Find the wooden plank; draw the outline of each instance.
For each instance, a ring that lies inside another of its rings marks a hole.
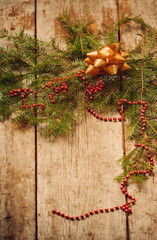
[[[52,215],[51,211],[53,208],[71,216],[80,215],[95,209],[108,208],[126,203],[124,197],[121,193],[119,185],[113,179],[122,171],[116,163],[117,159],[122,156],[122,148],[121,123],[104,123],[94,118],[88,114],[76,128],[72,135],[67,139],[60,138],[54,141],[42,138],[42,136],[38,138],[38,187],[38,212],[40,216],[38,220],[39,234],[40,239],[55,239],[83,239],[125,239],[126,234],[125,225],[125,215],[122,211],[111,213],[98,214],[79,222],[71,222],[56,215]]]
[[[0,123],[0,197],[0,240],[9,239],[19,240],[34,239],[35,235],[35,180],[34,155],[35,151],[34,144],[34,128],[29,128],[18,126],[10,120]],[[7,0],[5,1],[0,1],[0,30],[6,29],[11,32],[16,33],[23,27],[27,33],[34,35],[34,0],[26,1],[28,0]],[[3,40],[3,46],[7,44]]]
[[[117,166],[116,161],[122,154],[122,130],[121,123],[103,123],[88,114],[76,128],[72,135],[67,139],[61,138],[51,141],[38,134],[38,212],[39,216],[38,221],[38,227],[39,231],[38,235],[40,239],[109,239],[126,239],[125,215],[122,211],[106,214],[98,214],[79,222],[70,222],[67,220],[51,213],[53,207],[67,214],[76,216],[91,210],[124,204],[125,200],[119,189],[119,184],[112,180],[122,170]],[[51,1],[39,2],[37,7],[38,13],[37,27],[38,37],[48,41],[52,35],[60,46],[65,47],[62,40],[65,36],[65,33],[61,27],[57,19],[64,9],[70,12],[70,17],[74,17],[89,19],[94,21],[95,26],[100,26],[102,22],[112,25],[117,19],[117,7],[114,1],[96,1],[98,2],[76,0],[75,4],[67,0],[65,1]]]
[[[157,1],[153,0],[148,1],[146,0],[138,0],[140,1],[132,0],[119,0],[119,16],[120,18],[125,15],[126,16],[136,17],[140,17],[149,24],[153,27],[156,28],[157,16]],[[138,34],[141,34],[142,32],[140,26],[132,22],[131,22],[121,27],[121,43],[124,48],[130,48],[135,46],[141,38]]]
[[[0,19],[1,25],[0,29],[2,30],[2,29],[6,28],[8,31],[17,33],[19,30],[23,28],[25,31],[26,32],[32,35],[34,35],[34,17],[35,15],[34,0],[2,0],[4,1],[0,1]]]
[[[34,150],[35,152],[33,143],[34,135],[32,128],[24,128],[18,127],[15,123],[10,120],[0,124],[0,153],[1,157],[0,166],[0,186],[1,190],[0,213],[0,240],[7,239],[32,239],[35,234],[35,220],[34,195]]]
[[[61,0],[57,1],[53,0],[47,0],[45,1],[38,1],[37,8],[37,30],[38,36],[43,40],[49,41],[51,37],[54,37],[57,43],[62,47],[64,47],[63,40],[65,37],[65,32],[62,27],[57,18],[65,11],[69,13],[71,18],[83,19],[86,21],[92,21],[94,25],[93,26],[95,32],[97,28],[101,28],[101,24],[103,23],[107,24],[111,26],[117,21],[117,6],[114,0],[103,1],[99,0],[96,2],[92,0],[85,0],[87,1],[79,0],[72,1],[68,0]]]
[[[133,208],[133,214],[129,216],[130,235],[130,239],[142,239],[147,240],[145,239],[153,240],[157,239],[157,230],[156,226],[157,218],[157,212],[156,208],[157,200],[157,169],[156,165],[153,171],[153,176],[149,176],[149,179],[145,182],[143,187],[139,188],[138,186],[133,185],[129,185],[128,191],[135,197],[137,201],[135,206]],[[146,0],[135,1],[129,0],[119,0],[120,17],[122,17],[125,13],[126,17],[128,15],[134,16],[132,17],[138,16],[142,17],[147,23],[156,28],[157,16],[157,2],[153,0],[148,1]],[[121,40],[123,48],[130,48],[134,47],[141,38],[138,34],[144,33],[138,25],[131,22],[121,27],[120,31],[121,33]],[[127,152],[134,148],[133,143],[127,141],[126,148]]]

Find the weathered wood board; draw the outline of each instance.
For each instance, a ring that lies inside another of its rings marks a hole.
[[[143,239],[156,240],[157,238],[157,178],[157,169],[156,164],[153,171],[153,175],[149,177],[149,179],[145,182],[143,187],[139,187],[134,185],[135,184],[129,185],[128,189],[129,193],[136,197],[136,204],[133,208],[133,214],[129,216],[130,240],[136,239],[139,240]],[[119,14],[120,18],[125,14],[126,16],[130,16],[134,17],[138,16],[143,18],[143,20],[156,29],[157,17],[157,2],[152,0],[149,1],[145,0],[141,1],[123,0],[119,0]],[[134,47],[138,42],[144,34],[139,25],[132,22],[122,26],[120,30],[121,34],[120,38],[122,44],[124,48],[128,48],[130,49]],[[133,143],[126,142],[126,149],[127,153],[134,148]],[[157,159],[154,155],[154,162],[157,163]]]
[[[40,239],[45,239],[45,234],[48,239],[67,239],[69,235],[71,239],[125,239],[126,235],[125,224],[125,215],[121,211],[108,214],[105,213],[92,216],[80,222],[70,222],[51,213],[52,207],[66,214],[75,216],[80,215],[95,209],[107,208],[125,203],[125,199],[120,190],[119,185],[113,180],[121,171],[120,167],[116,164],[116,160],[122,156],[122,144],[121,131],[121,123],[103,123],[88,114],[67,139],[57,139],[54,143],[48,140],[38,136],[39,141],[38,150],[38,169],[39,173],[38,178],[38,210],[39,216],[38,225],[40,230],[39,235]]]
[[[35,151],[33,142],[34,136],[32,129],[26,128],[22,128],[18,127],[14,122],[10,121],[5,121],[5,123],[0,123],[0,178],[0,239],[34,239],[35,233],[35,198],[34,191],[35,187],[34,180],[34,153]]]
[[[59,138],[55,140],[44,138],[40,132],[40,126],[38,129],[37,163],[38,183],[35,187],[35,143],[34,145],[35,133],[34,128],[21,128],[16,125],[10,120],[0,124],[0,160],[0,179],[1,183],[0,196],[0,240],[9,239],[21,240],[26,239],[35,239],[36,221],[38,226],[38,239],[43,240],[48,240],[52,239],[59,240],[66,239],[77,240],[81,239],[110,240],[118,240],[126,239],[126,215],[121,211],[109,213],[98,214],[79,222],[71,222],[51,213],[52,207],[69,215],[79,215],[91,210],[124,204],[125,200],[121,192],[118,184],[113,180],[121,171],[120,166],[116,165],[116,160],[123,155],[122,142],[122,128],[121,123],[103,123],[86,113],[85,115],[76,126],[73,133],[67,138]],[[64,47],[64,39],[65,33],[58,22],[57,18],[63,10],[69,11],[72,18],[76,18],[94,21],[93,31],[97,31],[97,27],[101,27],[102,22],[111,25],[117,21],[119,16],[130,14],[134,16],[139,16],[156,28],[157,15],[156,13],[157,5],[155,0],[141,0],[97,1],[89,0],[85,1],[79,0],[72,1],[68,0],[37,0],[35,9],[35,0],[0,0],[0,19],[1,23],[0,30],[4,28],[15,33],[22,28],[31,35],[35,35],[35,10],[37,15],[37,37],[47,41],[52,35],[61,47]],[[129,216],[130,240],[136,239],[153,240],[157,239],[157,232],[156,227],[157,215],[156,206],[157,200],[156,179],[157,171],[155,166],[154,173],[141,189],[133,185],[129,185],[129,192],[136,196],[137,202],[133,209],[133,214]],[[141,31],[139,27],[131,23],[120,29],[120,38],[124,49],[133,46],[138,40],[136,33]],[[35,220],[35,188],[37,188],[37,204],[38,216]],[[127,152],[131,144],[127,143]],[[113,113],[114,116],[118,113]]]
[[[10,120],[0,123],[0,240],[8,239],[17,240],[35,239],[35,149],[34,140],[35,138],[34,127],[28,128],[19,126]],[[34,6],[34,0],[5,0],[0,0],[0,30],[6,28],[9,32],[16,33],[21,29],[24,28],[25,32],[34,36],[34,31],[35,27],[34,22],[34,15],[35,11]],[[0,42],[0,46],[4,45],[4,41]]]
[[[125,213],[120,212],[116,212],[112,214],[100,214],[89,218],[81,222],[70,222],[55,215],[53,217],[51,212],[52,208],[57,209],[70,215],[80,215],[93,209],[104,207],[111,207],[125,202],[124,196],[120,193],[119,185],[112,180],[122,170],[117,166],[116,160],[123,155],[122,146],[122,130],[121,123],[112,124],[106,123],[93,119],[88,113],[87,115],[68,139],[59,139],[55,142],[51,142],[38,135],[38,169],[39,173],[38,178],[38,209],[39,215],[38,222],[40,239],[50,239],[126,239]],[[37,35],[43,39],[48,41],[52,35],[61,47],[64,47],[63,41],[65,36],[63,29],[57,19],[64,9],[69,10],[71,18],[76,18],[90,20],[94,20],[94,27],[101,26],[102,22],[111,25],[118,20],[117,11],[117,6],[115,1],[97,1],[97,4],[93,1],[83,1],[77,0],[73,2],[69,1],[53,1],[39,2],[37,15],[40,16],[37,26]]]

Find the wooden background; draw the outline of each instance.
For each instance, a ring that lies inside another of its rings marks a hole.
[[[137,202],[133,209],[133,214],[127,219],[125,214],[121,211],[105,214],[98,214],[79,222],[72,222],[51,214],[51,210],[55,208],[70,215],[79,215],[87,211],[102,208],[123,204],[125,201],[118,184],[112,179],[122,171],[115,161],[123,155],[122,134],[122,128],[121,123],[103,123],[86,113],[83,118],[76,127],[75,131],[67,138],[61,138],[54,141],[43,138],[39,126],[37,130],[37,145],[35,145],[35,131],[34,127],[21,128],[10,120],[0,124],[0,240],[31,240],[35,239],[44,240],[114,240],[128,239],[133,240],[157,240],[157,168],[155,167],[153,176],[149,178],[142,188],[133,185],[129,185],[129,192],[136,196]],[[63,46],[64,33],[56,18],[65,10],[69,11],[71,17],[76,18],[93,20],[96,26],[101,27],[102,22],[111,25],[118,21],[123,15],[140,16],[152,26],[156,28],[157,18],[157,0],[151,0],[35,0],[0,0],[0,30],[5,28],[14,34],[24,27],[26,33],[35,36],[35,23],[37,31],[37,37],[47,41],[53,36],[59,44]],[[124,50],[136,44],[138,40],[137,34],[141,32],[140,27],[130,23],[120,29],[120,39]],[[126,151],[133,147],[133,143],[126,142]],[[114,116],[118,113],[112,113]]]

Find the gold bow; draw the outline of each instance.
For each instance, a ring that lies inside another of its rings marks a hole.
[[[109,44],[109,45],[95,51],[88,53],[87,52],[87,57],[84,61],[89,65],[86,71],[86,74],[99,74],[108,73],[112,75],[117,73],[119,69],[122,72],[131,69],[131,68],[125,61],[125,60],[129,55],[129,54],[123,51],[119,50],[119,43],[112,43],[114,44]]]

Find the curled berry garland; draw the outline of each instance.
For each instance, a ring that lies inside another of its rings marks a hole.
[[[67,81],[72,77],[76,77],[82,79],[86,86],[86,93],[89,99],[92,100],[94,95],[99,91],[100,91],[104,88],[103,84],[96,75],[96,83],[94,86],[90,86],[89,83],[84,75],[85,71],[81,69],[77,74],[73,74],[72,76],[56,78],[50,80],[50,82],[41,87],[41,89],[36,92],[31,89],[27,88],[15,89],[9,92],[10,97],[21,97],[23,104],[19,107],[22,109],[31,109],[31,108],[35,109],[39,107],[44,111],[46,107],[43,103],[38,103],[30,105],[26,102],[26,98],[31,94],[35,96],[39,93],[46,88],[50,88],[52,91],[50,95],[49,94],[49,99],[52,104],[55,104],[54,96],[57,94],[65,94],[68,89]],[[53,208],[52,213],[62,217],[68,220],[83,220],[95,214],[113,212],[121,209],[124,212],[128,214],[132,212],[131,206],[135,204],[135,198],[127,192],[127,182],[133,175],[137,176],[138,174],[143,175],[150,174],[151,170],[148,169],[144,171],[142,170],[135,170],[126,175],[125,179],[123,181],[120,186],[121,192],[128,198],[127,202],[122,205],[109,208],[105,208],[97,209],[85,213],[78,216],[70,216],[63,213],[54,209]],[[107,121],[112,122],[120,122],[125,120],[123,105],[126,104],[133,106],[137,104],[141,105],[141,112],[140,117],[141,115],[142,126],[139,133],[141,135],[145,132],[146,126],[145,112],[148,106],[146,102],[136,101],[131,102],[126,99],[120,99],[117,103],[119,113],[121,117],[118,118],[114,117],[113,118],[109,117],[104,117],[98,114],[92,109],[87,105],[87,109],[89,113],[93,115],[95,118],[105,122]],[[135,148],[142,148],[146,150],[149,161],[150,166],[154,166],[154,162],[150,152],[149,147],[143,144],[139,143],[135,143]],[[60,81],[60,86],[56,87],[56,86],[52,84],[56,81]]]
[[[90,216],[95,214],[102,213],[107,212],[105,213],[113,212],[116,210],[120,210],[120,209],[127,214],[132,213],[132,209],[131,206],[135,204],[135,197],[134,197],[128,193],[126,189],[129,178],[131,178],[131,176],[135,175],[135,176],[139,174],[142,175],[150,174],[152,172],[148,169],[144,171],[142,170],[138,170],[140,171],[135,170],[126,175],[125,179],[123,181],[120,186],[121,192],[130,200],[120,206],[116,206],[109,208],[107,208],[103,209],[103,208],[90,211],[86,213],[79,216],[70,216],[60,212],[61,211],[56,211],[54,208],[52,211],[53,214],[56,214],[66,219],[74,221],[75,220],[82,220],[89,217]],[[144,115],[144,113],[147,107],[147,104],[144,102],[139,101],[135,102],[131,102],[126,100],[127,99],[120,99],[117,104],[119,107],[118,109],[121,116],[123,116],[119,119],[118,120],[121,121],[125,118],[124,117],[123,110],[121,106],[123,102],[128,104],[131,105],[139,104],[143,106],[143,108],[141,111],[141,118],[143,122],[143,125],[141,129],[140,134],[141,136],[144,132],[146,127],[146,121]],[[140,147],[146,150],[150,165],[154,165],[154,162],[152,157],[150,154],[150,152],[149,147],[143,144],[139,143],[134,143],[135,147],[139,148]],[[96,114],[91,108],[87,107],[88,111],[94,116],[98,119],[102,120],[107,121],[107,120],[116,122],[117,120],[116,118],[103,118],[103,117]]]

